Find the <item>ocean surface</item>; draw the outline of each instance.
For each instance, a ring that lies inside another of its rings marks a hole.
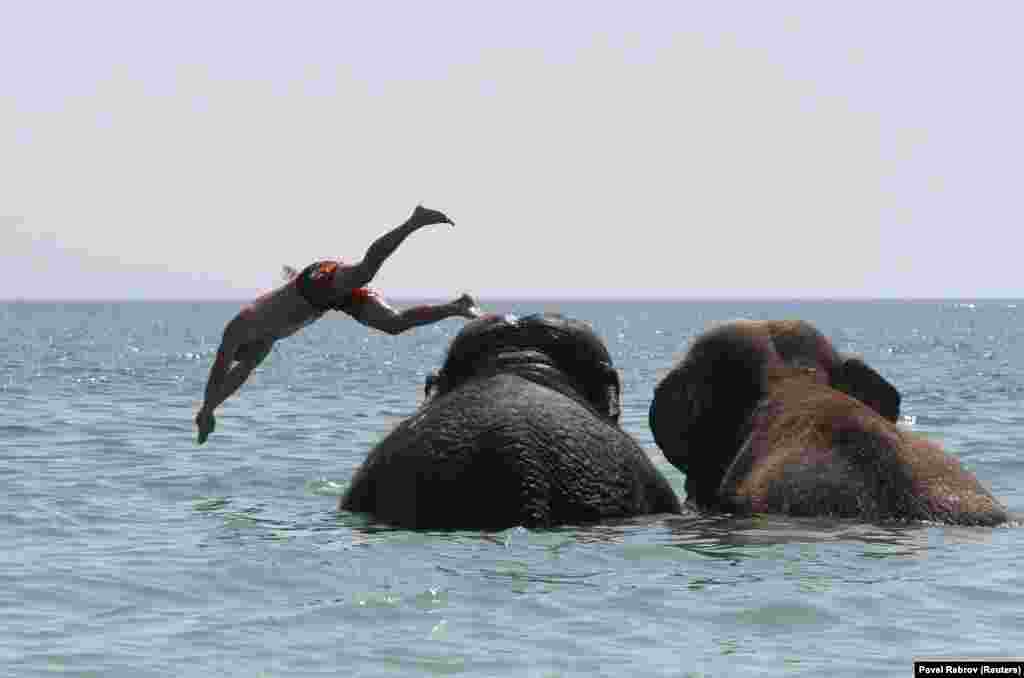
[[[203,447],[196,446],[193,420],[222,328],[239,303],[11,303],[0,304],[0,673],[5,676],[643,676],[911,676],[914,656],[1019,656],[1024,654],[1024,528],[996,529],[707,515],[657,516],[548,530],[417,532],[394,529],[337,509],[338,498],[372,445],[419,405],[425,374],[437,367],[462,320],[453,319],[391,338],[335,313],[279,345],[241,391],[218,411],[218,428]],[[685,478],[658,453],[646,421],[654,386],[695,335],[712,324],[735,318],[799,318],[814,322],[842,351],[857,352],[903,391],[904,424],[942,442],[1014,512],[1024,512],[1024,300],[717,302],[481,302],[489,312],[558,311],[591,322],[608,344],[623,380],[623,426],[647,450],[681,497]]]

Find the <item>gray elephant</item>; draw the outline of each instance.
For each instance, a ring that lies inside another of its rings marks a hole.
[[[841,357],[818,329],[803,321],[736,321],[708,330],[694,341],[683,360],[657,385],[648,418],[656,442],[668,460],[685,473],[688,500],[701,508],[737,512],[779,513],[800,516],[828,515],[869,520],[925,520],[964,525],[994,525],[1008,520],[1007,511],[976,478],[936,444],[897,425],[901,398],[896,388],[858,358]]]
[[[519,525],[533,527],[590,522],[612,517],[681,512],[680,502],[670,486],[632,437],[618,426],[620,381],[604,343],[586,323],[554,314],[539,314],[519,319],[491,316],[467,323],[451,343],[441,371],[427,380],[427,401],[372,449],[340,501],[341,509],[372,514],[375,518],[401,527],[495,529]]]

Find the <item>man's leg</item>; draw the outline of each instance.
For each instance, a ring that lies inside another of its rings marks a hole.
[[[407,237],[417,230],[425,226],[443,223],[454,224],[448,217],[439,211],[417,206],[412,215],[402,224],[375,240],[368,249],[362,261],[348,269],[345,276],[337,276],[336,284],[343,293],[368,284],[376,274],[382,265],[395,251]]]
[[[403,332],[414,327],[434,323],[449,317],[461,317],[472,319],[479,318],[482,314],[475,301],[469,294],[465,294],[460,297],[446,304],[434,305],[422,305],[405,309],[397,313],[396,324],[398,328],[397,333]]]
[[[360,304],[353,315],[360,323],[391,334],[399,334],[413,327],[434,323],[450,317],[461,317],[472,319],[480,317],[482,313],[475,301],[468,293],[448,303],[417,306],[398,311],[389,306],[384,300],[373,294]]]

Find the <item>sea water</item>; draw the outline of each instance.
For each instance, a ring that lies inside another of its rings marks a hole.
[[[914,656],[1004,656],[1024,654],[1024,529],[978,528],[708,515],[653,516],[545,530],[418,532],[397,529],[337,509],[338,499],[369,448],[421,402],[425,375],[437,367],[462,320],[452,319],[391,338],[334,313],[279,345],[243,388],[218,411],[218,427],[204,447],[196,446],[193,420],[222,328],[239,303],[14,303],[0,304],[0,672],[12,676],[563,676],[910,675]],[[904,425],[940,441],[1017,513],[1024,511],[1024,302],[1009,300],[875,301],[481,302],[488,311],[521,315],[548,309],[586,320],[604,337],[622,377],[622,425],[645,448],[682,498],[685,478],[658,453],[646,420],[654,385],[698,333],[715,323],[739,317],[805,319],[817,325],[841,351],[858,353],[902,390]]]

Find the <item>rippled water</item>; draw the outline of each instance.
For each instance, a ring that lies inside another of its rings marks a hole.
[[[460,321],[451,320],[395,338],[371,332],[338,314],[281,344],[240,393],[220,410],[217,430],[204,447],[196,447],[192,421],[222,326],[238,308],[230,303],[0,304],[0,537],[0,665],[6,675],[155,676],[459,675],[494,676],[864,675],[866,670],[909,676],[914,655],[1020,655],[1024,646],[1024,529],[880,526],[847,521],[707,516],[662,516],[545,531],[419,533],[397,530],[336,510],[337,497],[370,447],[419,403],[425,373],[437,367]],[[907,425],[942,441],[1015,512],[1024,512],[1024,408],[1024,301],[528,303],[494,303],[496,312],[556,310],[591,321],[608,343],[623,377],[623,425],[647,449],[682,497],[684,478],[657,453],[645,419],[654,385],[694,335],[712,323],[737,317],[802,318],[815,323],[844,351],[858,352],[902,389]]]

